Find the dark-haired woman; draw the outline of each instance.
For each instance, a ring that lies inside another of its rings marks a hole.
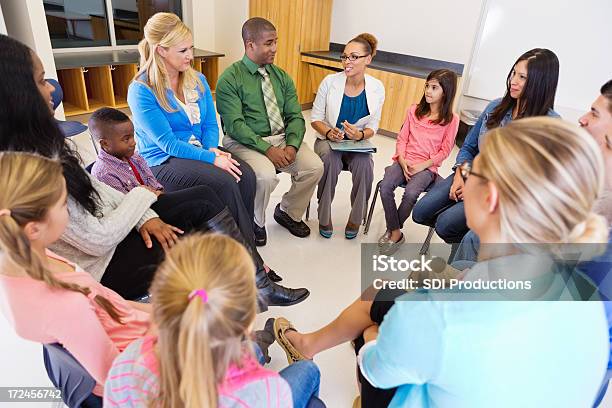
[[[183,231],[210,229],[231,235],[251,249],[257,268],[257,284],[262,300],[273,305],[295,304],[309,296],[306,289],[291,290],[277,285],[269,280],[263,262],[255,249],[252,234],[241,234],[233,218],[210,188],[198,185],[199,192],[189,189],[159,197],[142,187],[136,187],[127,194],[123,194],[91,177],[81,166],[79,156],[66,143],[53,117],[50,95],[54,88],[45,81],[44,69],[38,56],[24,44],[4,35],[0,35],[0,99],[8,101],[0,111],[0,151],[30,151],[48,157],[58,157],[62,160],[68,193],[69,224],[61,238],[51,249],[56,253],[80,265],[105,286],[114,290],[129,300],[146,294],[156,268],[163,257],[165,247],[172,246]],[[184,206],[186,201],[192,201],[189,206]]]
[[[464,162],[471,163],[478,154],[486,132],[491,129],[504,126],[516,119],[537,116],[559,116],[553,109],[559,74],[559,60],[553,52],[547,49],[536,48],[526,52],[518,58],[507,76],[507,91],[503,98],[492,101],[486,108],[468,135],[458,155],[451,175],[443,181],[437,184],[415,205],[412,215],[414,222],[434,227],[438,236],[448,243],[459,243],[468,230],[464,211],[463,196],[464,182],[460,175],[459,166]]]
[[[365,213],[371,190],[373,178],[373,161],[371,154],[333,151],[328,141],[352,140],[356,141],[369,139],[377,132],[386,92],[381,81],[364,73],[376,54],[377,40],[373,35],[365,33],[356,37],[346,44],[341,57],[344,70],[336,74],[329,74],[320,85],[312,109],[311,124],[317,135],[314,149],[324,163],[324,172],[319,182],[317,194],[318,202],[319,233],[325,238],[330,238],[334,232],[331,217],[331,207],[339,175],[345,164],[352,175],[351,210],[345,229],[345,238],[350,239],[355,238]]]

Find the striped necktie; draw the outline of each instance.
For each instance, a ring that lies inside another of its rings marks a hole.
[[[268,118],[269,120],[271,131],[271,135],[276,135],[284,132],[284,125],[272,84],[268,73],[264,67],[259,67],[258,71],[262,76],[262,90]]]

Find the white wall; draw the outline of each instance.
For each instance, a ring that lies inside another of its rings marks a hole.
[[[7,31],[2,11],[2,9],[0,6],[0,34],[7,34]]]
[[[331,35],[331,42],[345,43],[360,33],[369,32],[377,36],[381,50],[459,63],[467,64],[470,58],[484,0],[439,0],[431,2],[426,1],[384,0],[374,3],[370,0],[335,0],[333,4]]]
[[[192,15],[189,17],[192,19],[192,23],[191,27],[194,35],[194,44],[196,48],[204,49],[214,51],[216,50],[215,45],[215,31],[216,23],[214,18],[215,10],[215,0],[191,0],[192,7],[191,8]]]
[[[226,67],[242,57],[244,50],[241,38],[241,27],[248,17],[249,0],[234,0],[230,2],[226,0],[183,0],[183,20],[192,30],[194,37],[194,44],[196,48],[219,52],[226,55],[219,60],[219,73],[223,72]]]
[[[215,19],[216,23],[215,30],[215,46],[214,50],[225,54],[226,56],[220,59],[219,64],[219,73],[223,72],[223,70],[234,62],[242,58],[244,52],[244,48],[241,36],[241,29],[243,24],[248,18],[249,0],[233,0],[230,2],[226,0],[215,0]]]
[[[46,76],[57,79],[55,64],[42,0],[0,0],[0,4],[6,25],[8,35],[24,43],[34,50],[41,60],[45,70]],[[61,105],[56,111],[56,116],[59,119],[64,119],[63,106]]]

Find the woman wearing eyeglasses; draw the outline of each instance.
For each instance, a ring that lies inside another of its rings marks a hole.
[[[464,211],[463,196],[464,184],[460,176],[458,168],[464,161],[472,162],[477,155],[488,130],[504,126],[516,119],[538,116],[560,116],[553,110],[559,72],[559,60],[553,51],[537,48],[526,52],[518,58],[508,74],[506,82],[506,92],[503,98],[497,99],[489,103],[468,135],[457,157],[453,173],[443,181],[438,183],[422,198],[414,206],[412,216],[415,223],[435,227],[437,235],[448,243],[459,243],[468,230]]]
[[[470,292],[381,290],[372,302],[358,299],[329,324],[316,332],[298,333],[284,317],[274,321],[275,337],[292,360],[311,358],[322,351],[357,337],[356,344],[365,341],[359,352],[362,407],[537,407],[548,406],[587,407],[594,401],[607,365],[609,353],[607,324],[602,303],[596,301],[566,302],[568,291],[580,278],[580,274],[563,274],[550,253],[533,251],[545,245],[554,252],[567,245],[605,242],[608,234],[606,222],[592,211],[603,186],[604,168],[598,146],[585,132],[566,122],[547,118],[529,118],[490,131],[473,163],[460,165],[457,172],[464,181],[465,209],[469,227],[480,236],[483,247],[477,264],[458,280],[465,286],[480,281],[493,289]],[[492,285],[499,280],[507,282],[530,281],[534,291],[496,290]]]
[[[482,244],[478,262],[462,279],[466,284],[481,281],[529,279],[534,291],[487,291],[487,298],[495,301],[482,302],[482,295],[464,295],[463,301],[431,292],[410,294],[397,300],[380,327],[375,326],[364,333],[366,343],[359,354],[361,373],[373,385],[380,388],[399,387],[389,407],[492,407],[591,406],[607,366],[609,351],[607,324],[602,302],[563,302],[568,291],[577,280],[566,280],[552,255],[564,252],[568,245],[606,242],[608,224],[592,210],[604,184],[604,166],[598,146],[587,133],[566,122],[542,117],[521,120],[489,132],[472,164],[465,163],[457,169],[464,182],[465,211],[468,225],[480,238]],[[552,253],[541,251],[544,243]]]
[[[320,85],[312,108],[311,125],[317,133],[317,139],[315,143],[315,151],[321,158],[324,164],[324,172],[319,182],[317,190],[319,227],[320,235],[329,239],[333,233],[333,226],[331,218],[331,204],[334,198],[338,177],[345,165],[352,174],[351,211],[345,229],[345,238],[350,239],[355,238],[365,214],[373,183],[373,160],[370,153],[356,153],[335,151],[331,149],[329,141],[351,140],[356,141],[369,139],[377,132],[386,92],[381,81],[366,74],[366,69],[376,54],[377,44],[376,38],[372,34],[362,33],[347,43],[340,58],[344,68],[342,72],[328,75]]]

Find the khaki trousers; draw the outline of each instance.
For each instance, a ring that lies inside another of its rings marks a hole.
[[[294,221],[299,222],[302,218],[313,194],[315,188],[323,173],[323,164],[319,157],[310,149],[306,143],[302,143],[294,162],[288,166],[278,169],[278,171],[291,174],[292,187],[283,195],[280,205],[282,210],[286,212]],[[256,176],[256,185],[254,218],[257,225],[261,227],[265,226],[265,212],[269,202],[271,194],[279,183],[279,179],[273,164],[265,155],[247,147],[241,144],[226,134],[223,139],[223,146],[230,152],[250,165]],[[282,148],[286,147],[284,135],[275,135],[264,138],[267,142],[276,147]]]

